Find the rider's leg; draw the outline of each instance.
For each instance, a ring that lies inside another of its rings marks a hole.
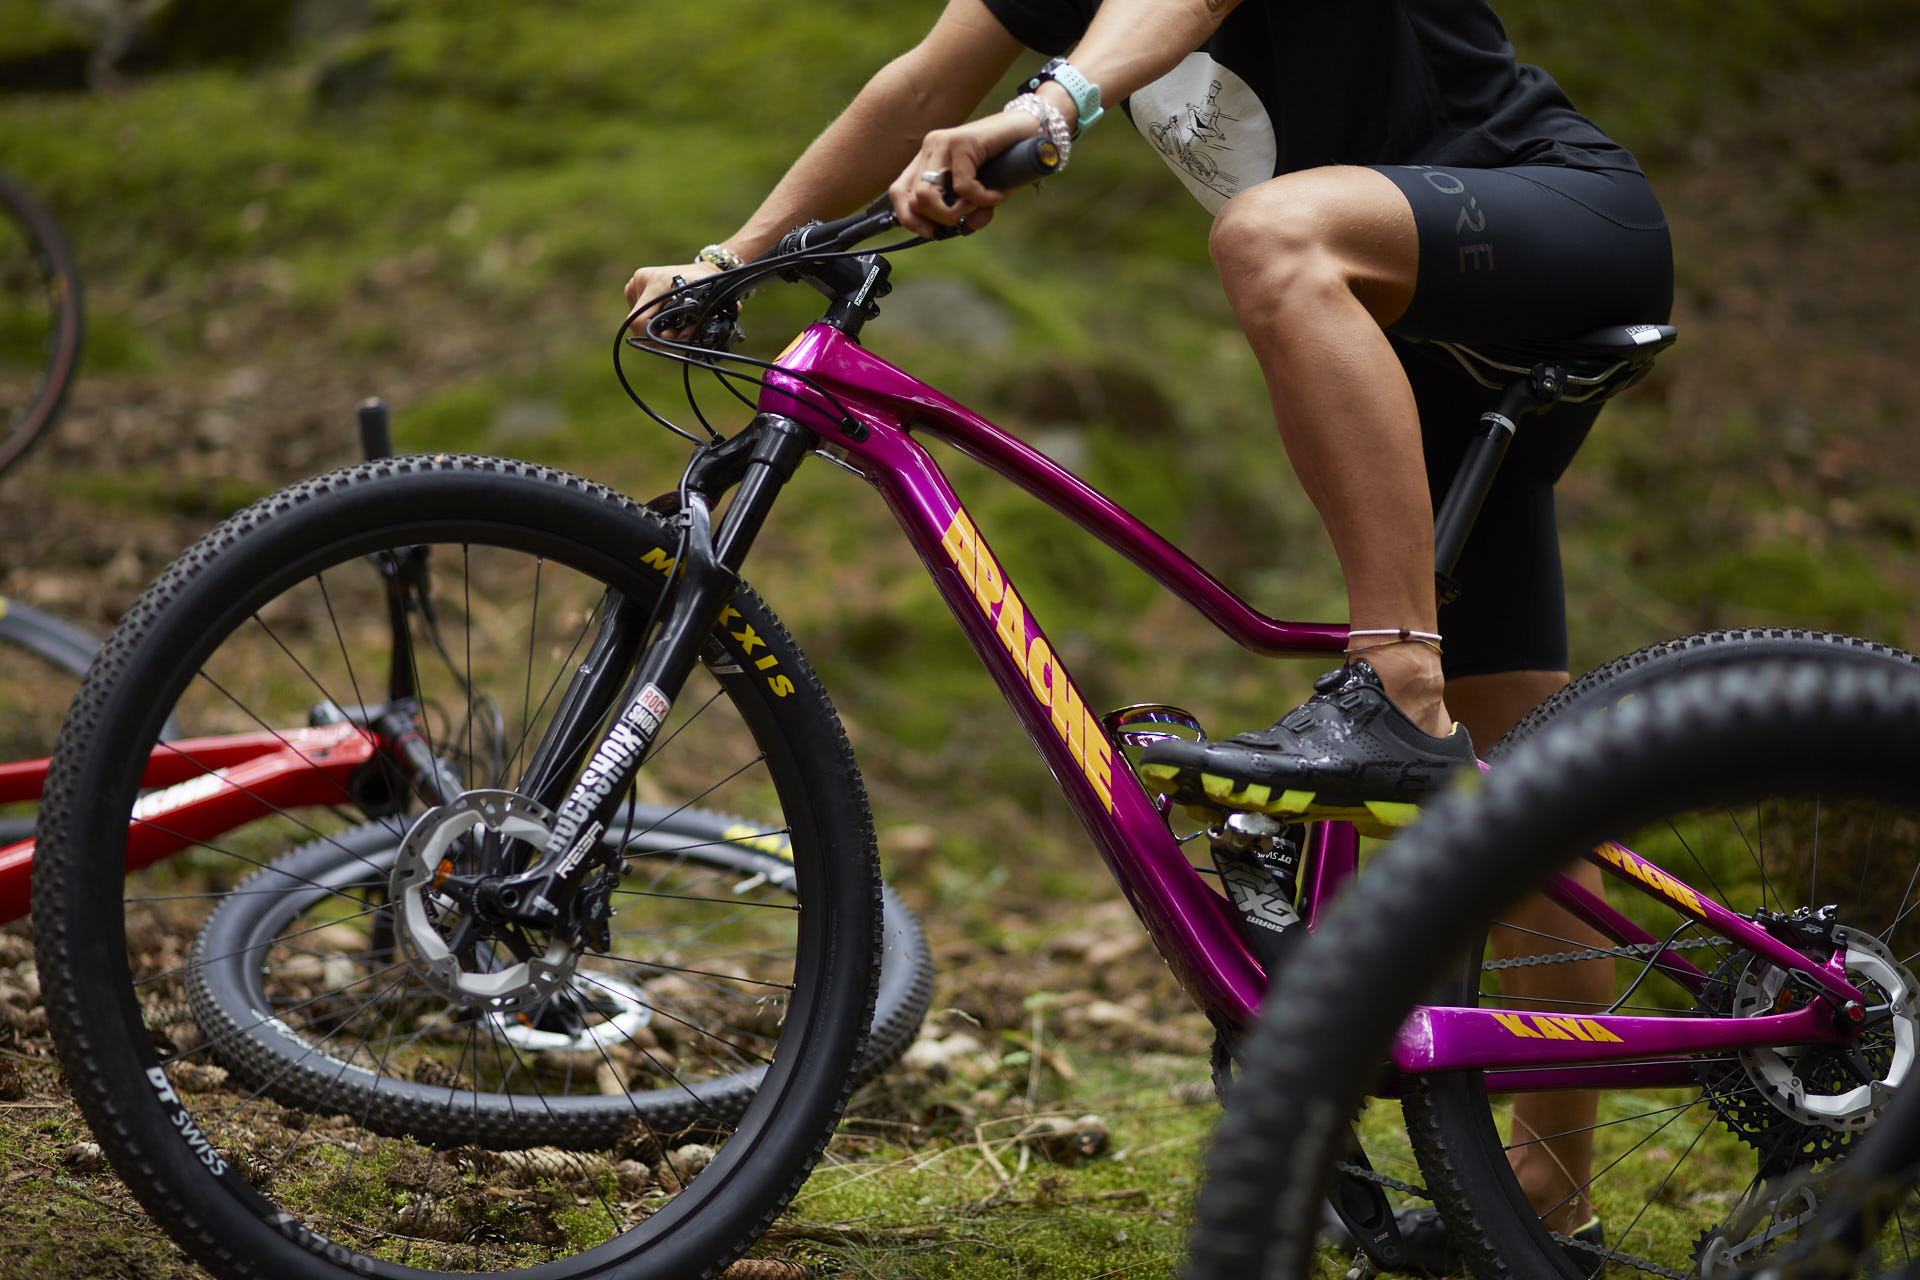
[[[1437,631],[1433,582],[1433,519],[1422,452],[1419,417],[1407,379],[1383,331],[1409,306],[1419,271],[1417,231],[1411,207],[1397,186],[1375,170],[1354,167],[1329,167],[1284,175],[1243,192],[1226,205],[1215,220],[1209,245],[1230,302],[1262,368],[1282,438],[1303,487],[1321,515],[1345,577],[1352,627]],[[1439,655],[1423,644],[1392,644],[1367,653],[1394,704],[1425,732],[1444,735],[1452,724],[1443,697]]]
[[[1598,1094],[1585,1090],[1515,1094],[1509,1156],[1520,1186],[1549,1229],[1570,1233],[1586,1225],[1594,1216],[1588,1187]],[[1446,685],[1447,704],[1485,751],[1533,707],[1569,682],[1566,671],[1512,671],[1453,678]],[[1614,985],[1613,963],[1604,960],[1506,970],[1501,979],[1502,1002],[1526,1011],[1590,1013],[1612,1001]],[[1542,934],[1551,950],[1610,945],[1607,939],[1543,895],[1534,895],[1510,912],[1490,935],[1490,948],[1497,958],[1538,953]],[[1568,873],[1592,893],[1603,894],[1599,868],[1582,861]]]

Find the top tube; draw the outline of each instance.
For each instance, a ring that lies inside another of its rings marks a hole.
[[[830,389],[864,429],[855,440],[799,381],[771,371],[758,408],[798,419],[822,435],[823,451],[877,486],[894,502],[924,508],[918,490],[905,478],[932,462],[908,434],[917,429],[942,440],[1064,515],[1193,607],[1212,625],[1249,651],[1268,656],[1336,655],[1346,648],[1347,624],[1286,622],[1257,611],[1179,549],[1109,498],[1030,445],[877,356],[828,325],[813,324],[792,342],[776,364]],[[926,506],[924,516],[943,515]]]

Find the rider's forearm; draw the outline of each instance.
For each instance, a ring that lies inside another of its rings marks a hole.
[[[1104,104],[1114,105],[1165,74],[1208,39],[1241,0],[1104,0],[1087,30],[1069,56],[1073,67],[1099,87]],[[1077,118],[1069,96],[1055,84],[1042,85],[1042,93],[1073,122]]]
[[[892,65],[877,75],[836,120],[812,142],[749,219],[726,243],[747,259],[771,249],[785,231],[812,218],[843,216],[884,188],[912,157],[928,129],[955,123],[953,118],[926,118]]]
[[[914,156],[927,132],[964,121],[1008,68],[1021,48],[975,0],[964,0],[950,5],[926,40],[879,71],[835,121],[805,151],[744,226],[725,243],[748,259],[774,246],[782,234],[802,221],[846,215],[884,189]]]

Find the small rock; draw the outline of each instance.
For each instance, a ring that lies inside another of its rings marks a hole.
[[[1169,1096],[1177,1103],[1184,1106],[1203,1106],[1215,1103],[1217,1095],[1212,1083],[1204,1081],[1183,1081],[1168,1086]]]
[[[1094,1001],[1082,1007],[1078,1012],[1078,1016],[1091,1026],[1106,1028],[1132,1028],[1143,1024],[1143,1020],[1139,1014],[1126,1006],[1109,1001]]]
[[[986,1048],[978,1039],[964,1032],[958,1032],[939,1040],[926,1035],[916,1041],[902,1058],[903,1065],[936,1074],[948,1072],[957,1061],[983,1054]]]
[[[90,1141],[81,1141],[70,1145],[62,1151],[60,1157],[62,1164],[68,1168],[81,1173],[94,1173],[104,1168],[106,1163],[102,1149],[98,1144]]]
[[[1062,1117],[1046,1117],[1037,1120],[1019,1136],[1022,1143],[1056,1164],[1071,1165],[1097,1156],[1107,1151],[1110,1141],[1109,1132],[1103,1120],[1096,1115],[1086,1115],[1070,1121]]]
[[[702,1144],[687,1144],[675,1149],[669,1158],[669,1162],[684,1184],[705,1169],[713,1160],[717,1153],[714,1147]]]

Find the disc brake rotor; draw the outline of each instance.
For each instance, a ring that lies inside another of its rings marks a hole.
[[[1835,942],[1845,949],[1845,969],[1852,982],[1887,1001],[1892,1018],[1850,1042],[1828,1046],[1751,1048],[1739,1055],[1751,1083],[1782,1113],[1799,1124],[1847,1132],[1869,1127],[1886,1101],[1903,1084],[1913,1064],[1915,1048],[1913,1011],[1915,980],[1878,939],[1845,926],[1834,928]],[[1772,966],[1748,966],[1734,986],[1732,1012],[1735,1017],[1757,1016],[1774,1011],[1785,983],[1786,973]]]
[[[563,937],[549,937],[543,954],[516,959],[494,943],[465,944],[458,954],[450,939],[473,923],[459,902],[438,888],[444,869],[457,864],[456,843],[484,828],[485,832],[544,848],[553,823],[550,811],[534,801],[507,791],[477,789],[424,813],[403,840],[390,876],[390,899],[396,906],[396,934],[411,969],[427,986],[454,1003],[492,1015],[508,1014],[550,999],[568,987],[580,955]]]
[[[653,1020],[653,1012],[640,987],[598,973],[589,981],[577,978],[538,1015],[531,1011],[489,1013],[486,1020],[489,1030],[501,1040],[525,1052],[598,1050],[625,1042]],[[549,1026],[546,1013],[558,1005],[564,1010],[572,1002],[592,1011],[593,1021],[572,1016],[573,1027],[560,1029]]]

